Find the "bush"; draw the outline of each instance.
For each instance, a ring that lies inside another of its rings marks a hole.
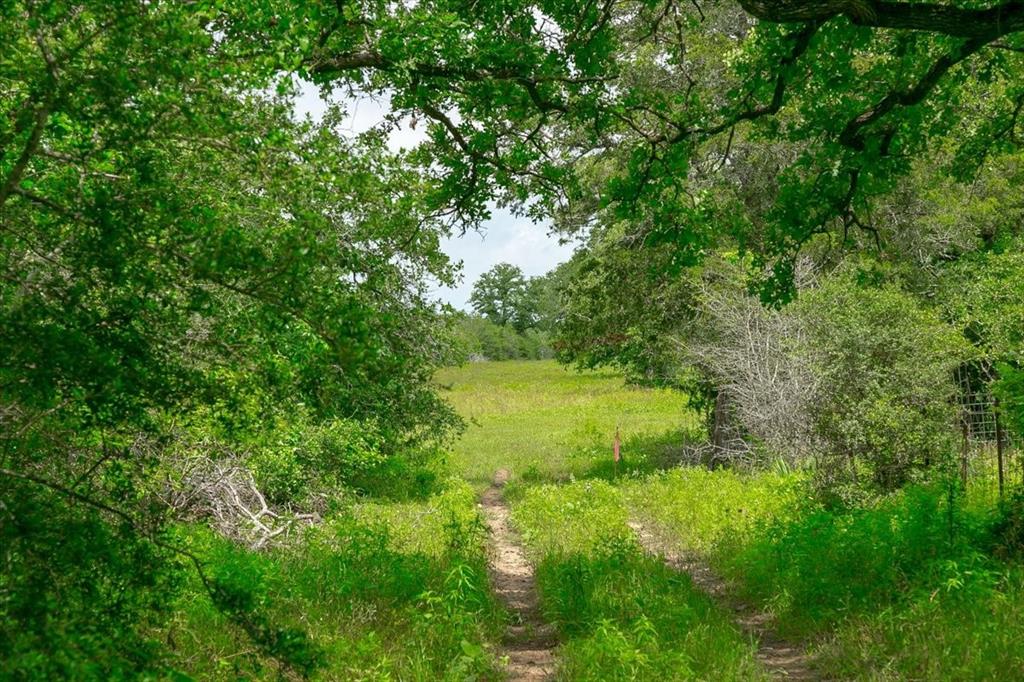
[[[992,541],[994,553],[1005,558],[1012,559],[1024,558],[1024,488],[1018,487],[999,504],[995,520],[992,526]]]
[[[1011,544],[1022,526],[1021,496],[1010,498],[992,523],[991,509],[969,502],[947,483],[910,486],[860,507],[839,510],[802,502],[797,479],[766,474],[743,478],[729,472],[686,469],[630,485],[631,507],[650,518],[684,549],[700,551],[743,597],[771,612],[781,633],[818,641],[817,667],[826,679],[1018,679],[1024,671],[1024,616],[1024,574],[1017,564],[1004,564],[990,554]]]
[[[498,325],[482,317],[460,314],[455,319],[454,341],[458,351],[456,355],[463,360],[483,359],[490,360],[533,359],[548,359],[553,357],[554,353],[547,333],[538,329],[528,328],[521,332],[508,325]]]
[[[947,459],[953,450],[954,424],[953,404],[956,393],[954,370],[969,353],[965,341],[951,326],[944,323],[935,313],[920,306],[913,297],[890,285],[879,288],[862,287],[851,276],[828,279],[821,288],[805,292],[797,306],[797,313],[804,319],[807,335],[801,348],[816,373],[818,388],[811,407],[816,450],[820,451],[819,480],[831,489],[850,483],[869,483],[879,491],[893,490],[914,479],[918,473]]]
[[[168,662],[198,680],[295,679],[283,668],[284,663],[298,674],[318,666],[324,679],[498,680],[497,663],[489,645],[503,628],[503,612],[488,589],[485,552],[485,532],[478,519],[474,491],[463,483],[454,483],[442,493],[422,502],[357,504],[331,516],[292,543],[267,552],[252,552],[198,526],[180,529],[203,560],[226,601],[216,610],[196,580],[172,605],[176,617],[157,634],[172,644]],[[238,605],[240,614],[262,614],[251,622],[259,636],[256,648],[242,630],[230,627],[222,606]]]
[[[428,492],[437,479],[433,466],[441,454],[435,449],[427,446],[387,452],[387,444],[374,423],[340,419],[314,424],[300,418],[290,423],[279,423],[278,428],[271,432],[273,440],[256,446],[248,461],[259,487],[271,502],[279,504],[301,503],[312,493],[334,490],[343,486],[360,492],[386,493],[393,497]]]
[[[164,647],[151,628],[168,617],[168,606],[181,587],[183,570],[172,554],[140,537],[134,529],[122,523],[111,523],[96,509],[9,479],[0,479],[0,621],[0,679],[42,680],[57,679],[98,680],[159,676],[168,670]]]
[[[740,548],[718,559],[731,576],[741,576],[746,593],[772,605],[784,626],[802,634],[833,623],[850,614],[874,610],[899,599],[912,585],[936,585],[935,577],[947,559],[973,553],[962,530],[967,521],[956,508],[950,510],[945,492],[931,487],[911,487],[870,507],[837,512],[819,508],[793,518],[769,524]]]
[[[994,392],[1000,400],[1001,412],[1005,417],[1009,430],[1024,440],[1024,371],[1005,363],[998,366],[999,379],[996,383]]]

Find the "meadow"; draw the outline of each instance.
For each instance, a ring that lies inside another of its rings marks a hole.
[[[743,0],[736,2],[410,2],[6,0],[0,6],[0,568],[0,680],[538,680],[745,680],[777,675],[866,680],[1024,680],[1024,466],[1024,115],[1024,2]],[[998,474],[967,460],[974,448],[994,449]]]
[[[627,525],[630,512],[617,485],[612,446],[617,428],[623,445],[618,477],[631,480],[670,462],[684,441],[697,435],[698,421],[682,395],[666,390],[628,386],[616,372],[576,372],[549,361],[476,363],[444,370],[438,377],[448,397],[470,425],[454,447],[452,465],[476,487],[488,486],[497,468],[509,469],[513,477],[504,490],[528,553],[535,564],[544,617],[556,626],[561,645],[557,651],[560,678],[573,680],[690,679],[756,680],[762,675],[754,661],[752,645],[731,622],[727,612],[696,588],[687,575],[674,572],[656,557],[646,556]]]
[[[822,679],[1016,679],[1024,675],[1024,574],[993,531],[1002,516],[985,489],[970,497],[934,484],[910,487],[867,505],[842,509],[827,508],[813,499],[807,472],[782,469],[754,473],[673,466],[673,457],[686,437],[699,437],[699,422],[678,393],[630,387],[612,373],[574,373],[549,362],[478,363],[445,371],[440,380],[450,387],[450,397],[471,425],[455,449],[453,462],[474,486],[484,486],[495,469],[505,467],[514,474],[506,490],[514,521],[535,564],[544,613],[560,632],[559,679],[756,679],[762,674],[753,657],[756,646],[731,623],[729,613],[682,576],[642,551],[626,522],[632,518],[644,520],[672,547],[700,558],[727,581],[732,595],[768,612],[779,634],[805,647]],[[616,478],[610,464],[615,425],[622,429],[624,465]]]
[[[572,477],[609,477],[613,474],[612,445],[617,427],[620,431],[623,456],[622,472],[648,470],[670,457],[686,436],[699,428],[696,417],[686,409],[687,397],[671,391],[626,386],[620,374],[610,371],[576,372],[550,360],[472,363],[440,371],[436,378],[444,397],[452,403],[469,426],[452,448],[452,468],[478,488],[489,484],[497,468],[507,467],[516,479],[536,482],[562,480]]]

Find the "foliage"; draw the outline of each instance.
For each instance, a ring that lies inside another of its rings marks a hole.
[[[871,217],[883,198],[930,150],[943,149],[949,167],[962,175],[972,175],[990,154],[1017,147],[1021,12],[1012,1],[984,9],[931,2],[909,8],[888,5],[766,1],[730,3],[632,2],[602,6],[570,1],[538,6],[525,2],[468,6],[443,0],[415,5],[336,6],[281,0],[225,14],[221,26],[229,44],[328,85],[387,94],[396,113],[422,115],[430,122],[429,161],[443,171],[442,195],[470,218],[486,214],[489,198],[518,205],[535,214],[564,212],[578,228],[602,212],[638,225],[640,242],[671,244],[681,259],[698,260],[726,226],[774,270],[764,283],[766,294],[780,299],[792,294],[793,253],[820,234],[871,233]],[[722,207],[704,191],[708,176],[727,176],[734,144],[750,140],[781,146],[771,177],[757,183],[766,191],[749,213],[721,223]]]
[[[551,359],[553,352],[547,333],[531,327],[520,332],[511,326],[500,326],[485,318],[469,315],[459,315],[455,323],[455,351],[462,359],[470,361],[489,360],[497,361],[530,359],[534,360]]]
[[[535,312],[535,318],[534,327],[550,334],[563,319],[565,315],[565,290],[578,265],[576,258],[570,258],[543,275],[529,278],[527,282],[527,295]]]
[[[1011,491],[1007,497],[999,500],[997,512],[991,530],[994,553],[1005,558],[1018,559],[1024,556],[1024,485]]]
[[[340,487],[363,488],[387,468],[389,461],[383,451],[384,443],[374,423],[340,419],[312,424],[298,420],[292,423],[280,422],[270,430],[274,441],[263,446],[250,456],[248,463],[252,469],[258,486],[270,499],[278,502],[301,501],[315,490],[332,490]]]
[[[454,278],[440,238],[484,219],[492,202],[556,222],[567,234],[593,228],[591,247],[549,280],[531,283],[507,268],[480,287],[481,311],[518,329],[561,327],[563,357],[588,368],[614,363],[652,385],[700,387],[706,400],[716,388],[679,365],[674,333],[701,315],[700,284],[723,273],[705,265],[709,253],[737,250],[764,298],[783,302],[797,291],[797,252],[810,247],[822,279],[793,310],[809,330],[804,355],[819,380],[812,408],[819,474],[834,482],[870,480],[873,493],[889,493],[917,480],[950,455],[951,370],[968,359],[1000,373],[995,388],[1010,425],[1020,428],[1020,272],[1011,217],[996,216],[1016,184],[1023,10],[1016,2],[984,8],[916,3],[747,2],[495,3],[147,2],[14,2],[0,8],[0,355],[0,628],[4,673],[14,677],[161,677],[194,665],[198,676],[309,675],[325,663],[337,676],[464,677],[493,675],[480,623],[492,620],[477,536],[465,514],[452,514],[451,548],[440,558],[409,558],[351,519],[305,563],[286,551],[256,554],[180,524],[167,490],[187,480],[181,498],[216,487],[201,474],[235,464],[283,510],[334,497],[401,487],[409,498],[437,491],[433,455],[459,421],[435,393],[434,370],[454,359],[430,286]],[[782,519],[749,547],[751,590],[812,622],[834,622],[849,609],[864,617],[880,650],[962,617],[1012,623],[1013,576],[987,555],[980,522],[955,507],[955,491],[907,488],[876,503]],[[572,400],[573,380],[544,397],[521,387],[462,396],[485,422],[471,437],[494,443],[471,476],[516,451],[521,483],[568,474],[607,475],[609,437],[623,426],[628,461],[652,467],[681,422],[683,398],[652,390],[649,416],[622,406],[619,379],[589,375],[595,393]],[[572,656],[616,675],[662,674],[683,661],[649,630],[674,626],[656,614],[692,602],[625,542],[546,573],[552,591],[602,623]],[[297,75],[333,91],[387,95],[392,109],[382,128],[352,140],[341,135],[343,107],[330,105],[322,122],[296,120]],[[407,626],[381,646],[372,625],[345,640],[323,632],[348,632],[317,603],[390,607]],[[912,253],[895,266],[836,276],[833,243],[858,246],[885,237]],[[620,562],[627,582],[651,572],[650,609],[624,612],[621,594],[585,568],[592,560],[603,574]],[[427,118],[428,142],[407,156],[389,153],[385,133],[408,115]],[[187,631],[204,655],[181,655],[166,614],[179,601],[202,628]],[[984,605],[965,607],[955,594],[937,618],[920,596],[938,584]],[[950,211],[965,189],[939,178],[946,171],[984,183],[981,199]],[[1013,545],[1017,514],[1011,501],[993,532]],[[934,306],[925,300],[941,289],[964,300]],[[399,638],[440,658],[397,653]],[[543,507],[521,486],[525,511],[543,517]],[[957,656],[971,638],[951,633],[947,650]],[[866,613],[876,604],[893,605],[896,620]],[[1017,671],[1021,662],[992,648],[1003,669]],[[510,420],[504,400],[531,407]],[[911,672],[923,662],[912,653],[897,660]],[[788,568],[779,565],[780,547],[796,553]]]
[[[545,485],[526,489],[523,499],[513,508],[513,521],[520,530],[530,554],[537,558],[537,576],[544,615],[557,626],[562,637],[560,676],[564,679],[582,680],[687,679],[760,679],[760,675],[749,648],[727,616],[693,585],[688,577],[669,568],[658,558],[644,555],[626,525],[627,511],[617,489],[602,481],[581,481],[563,486]]]
[[[0,509],[15,509],[26,518],[4,528],[10,535],[3,548],[8,583],[0,603],[4,642],[23,632],[14,661],[28,674],[48,675],[47,650],[63,640],[62,659],[52,660],[70,675],[161,674],[164,657],[151,653],[150,633],[165,617],[169,586],[194,567],[178,541],[164,537],[175,520],[164,496],[165,481],[184,478],[181,464],[221,457],[252,467],[274,504],[299,505],[314,486],[369,486],[362,480],[445,439],[458,421],[433,391],[431,375],[448,353],[437,332],[444,324],[429,297],[427,282],[451,282],[453,271],[438,242],[449,229],[439,207],[425,203],[431,182],[388,150],[379,134],[348,139],[337,133],[338,108],[318,123],[296,120],[294,83],[268,64],[230,53],[216,24],[221,11],[210,3],[6,2],[0,12],[5,57],[0,63],[0,325],[5,350],[0,359]],[[205,596],[226,612],[226,623],[300,673],[310,672],[316,661],[302,652],[301,634],[267,619],[247,593],[210,582]],[[42,556],[65,573],[60,581],[27,580]],[[91,559],[77,543],[57,541],[78,531],[98,545]],[[18,497],[46,502],[38,512],[21,508]],[[80,614],[111,612],[86,623]],[[116,543],[124,543],[124,561],[114,555]]]
[[[805,350],[820,385],[811,408],[821,458],[817,471],[825,483],[855,482],[863,472],[880,490],[892,490],[913,479],[916,473],[941,462],[951,453],[954,418],[951,408],[956,389],[952,371],[969,356],[965,342],[935,314],[893,286],[858,286],[848,278],[838,277],[827,281],[819,288],[804,292],[796,311],[805,321],[807,332]]]
[[[108,522],[96,509],[80,504],[68,504],[56,494],[10,479],[0,479],[4,503],[0,507],[0,558],[5,568],[0,574],[0,677],[15,679],[106,679],[131,678],[167,671],[164,647],[150,629],[168,616],[168,603],[178,591],[184,575],[173,555],[138,536],[134,528]]]
[[[530,341],[540,340],[547,347],[546,337],[562,316],[562,292],[575,264],[569,260],[542,276],[526,278],[518,267],[503,263],[482,274],[474,284],[469,303],[478,317],[459,317],[461,329],[471,337],[476,337],[478,344],[471,344],[471,352],[476,352],[479,345],[488,359],[509,359],[519,357],[507,347],[517,339],[529,350]],[[497,330],[481,324],[475,319],[482,319],[491,323]],[[540,348],[545,358],[550,355],[550,348]]]
[[[1011,620],[1019,609],[1019,592],[1014,587],[1013,568],[997,563],[982,553],[988,541],[985,518],[948,503],[957,499],[940,488],[911,488],[875,507],[839,513],[819,512],[777,527],[735,558],[734,571],[743,573],[745,586],[760,599],[770,599],[786,625],[797,630],[819,630],[838,621],[844,623],[829,648],[833,666],[870,666],[858,649],[864,641],[879,646],[905,675],[922,674],[921,665],[936,669],[928,657],[940,656],[946,662],[941,669],[961,669],[984,678],[984,670],[1018,670],[1022,664],[1017,646],[1002,646],[1012,636],[1004,632],[982,646],[986,657],[979,657],[972,647],[980,645],[979,633],[994,632],[1003,627],[1018,628]]]
[[[978,350],[978,360],[985,379],[991,386],[1001,403],[1000,411],[1011,430],[1018,434],[1024,434],[1024,334],[1024,261],[1019,252],[1019,242],[1008,240],[997,249],[965,260],[946,273],[947,307],[949,316]]]
[[[1001,412],[1008,418],[1009,426],[1018,437],[1024,437],[1024,370],[1007,364],[996,366],[1001,378],[996,386],[996,391],[1001,401]]]
[[[1024,663],[1015,639],[1020,637],[1020,575],[1015,565],[1002,563],[990,553],[1006,535],[1014,513],[1009,505],[993,526],[990,508],[973,504],[945,484],[911,487],[870,504],[837,510],[806,503],[805,486],[791,475],[759,474],[742,478],[733,473],[680,469],[664,476],[630,483],[627,496],[631,508],[657,526],[681,549],[699,552],[738,587],[741,594],[771,611],[780,629],[793,636],[824,636],[817,652],[822,674],[843,679],[875,679],[880,675],[943,677],[950,671],[968,678],[998,678],[998,671],[1019,670]]]
[[[318,676],[324,679],[367,680],[406,678],[449,680],[499,679],[490,643],[503,624],[503,615],[487,590],[483,531],[476,514],[473,493],[457,483],[438,496],[416,503],[359,505],[330,518],[323,526],[312,530],[297,545],[272,553],[254,553],[225,542],[196,527],[186,531],[215,576],[224,576],[250,593],[279,622],[308,631],[309,644],[320,651],[324,662]],[[252,652],[246,641],[223,626],[223,616],[209,605],[196,584],[175,602],[175,616],[165,632],[177,643],[170,655],[178,668],[201,679],[272,678],[277,670],[274,661]],[[413,520],[419,525],[413,533],[404,526]]]
[[[975,355],[954,327],[944,322],[937,311],[885,277],[885,266],[867,258],[859,265],[847,261],[817,274],[810,258],[802,262],[804,284],[799,301],[780,310],[764,309],[743,284],[744,260],[725,254],[668,278],[659,267],[654,280],[620,294],[609,282],[622,267],[639,268],[649,254],[618,250],[613,243],[597,241],[586,254],[569,289],[566,321],[558,327],[560,358],[586,366],[613,365],[688,390],[692,404],[705,412],[714,451],[711,462],[762,463],[781,456],[792,463],[820,457],[819,480],[832,492],[857,480],[883,490],[900,486],[919,471],[946,460],[956,427],[952,410],[955,368]],[[622,326],[612,334],[612,323]]]
[[[694,316],[696,292],[695,270],[681,270],[674,263],[675,256],[669,246],[639,250],[623,248],[623,225],[617,225],[607,230],[594,230],[587,247],[577,251],[572,260],[572,273],[564,287],[565,311],[556,327],[558,359],[582,368],[613,366],[624,372],[630,380],[647,385],[678,386],[687,383],[679,368],[679,353],[670,333]]]
[[[528,285],[520,268],[506,263],[501,263],[481,275],[474,284],[469,301],[474,311],[494,324],[501,326],[510,325],[520,332],[533,325],[536,312],[534,303],[528,294]]]
[[[923,595],[907,608],[882,609],[877,615],[851,619],[823,646],[819,656],[823,666],[837,677],[847,679],[872,679],[878,676],[878,661],[887,660],[890,674],[907,678],[942,679],[999,679],[1024,673],[1024,663],[1019,652],[1021,605],[1024,601],[1024,588],[1019,570],[993,574],[969,561],[949,563],[945,584]]]

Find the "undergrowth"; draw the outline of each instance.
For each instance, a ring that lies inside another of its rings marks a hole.
[[[690,577],[668,568],[660,558],[645,555],[626,524],[628,512],[616,487],[595,479],[561,486],[545,485],[523,490],[520,501],[513,509],[513,519],[537,565],[537,579],[545,618],[556,625],[563,644],[558,651],[560,680],[689,680],[696,679],[741,680],[759,679],[761,674],[753,658],[753,649],[723,612],[691,582]]]
[[[309,662],[307,667],[282,668],[276,659],[253,647],[243,631],[229,626],[221,610],[215,608],[196,581],[175,604],[175,617],[162,636],[173,643],[173,667],[197,679],[219,679],[297,677],[307,674],[323,680],[431,680],[500,679],[493,643],[503,627],[504,613],[489,591],[484,548],[485,533],[474,508],[472,491],[465,484],[452,482],[447,490],[419,503],[357,505],[339,512],[321,526],[310,530],[296,545],[269,552],[252,552],[198,528],[181,529],[218,585],[234,586],[282,634],[276,641],[293,647],[292,657]]]
[[[1024,675],[1024,574],[1017,564],[1003,562],[1006,542],[1000,539],[1017,526],[990,506],[969,503],[954,483],[912,486],[867,504],[839,509],[822,507],[811,502],[798,474],[764,474],[748,477],[727,471],[678,470],[627,488],[631,507],[664,530],[681,548],[701,553],[748,598],[774,613],[779,630],[787,636],[815,641],[823,674],[841,679],[1017,679]]]

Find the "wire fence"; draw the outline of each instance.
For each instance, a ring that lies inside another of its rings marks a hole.
[[[959,386],[958,424],[960,431],[961,476],[965,485],[979,492],[989,490],[992,494],[1001,496],[1008,485],[1024,482],[1024,460],[1021,456],[1020,443],[1014,442],[1001,420],[998,402],[989,389],[991,378],[986,367],[963,367],[956,373]]]

